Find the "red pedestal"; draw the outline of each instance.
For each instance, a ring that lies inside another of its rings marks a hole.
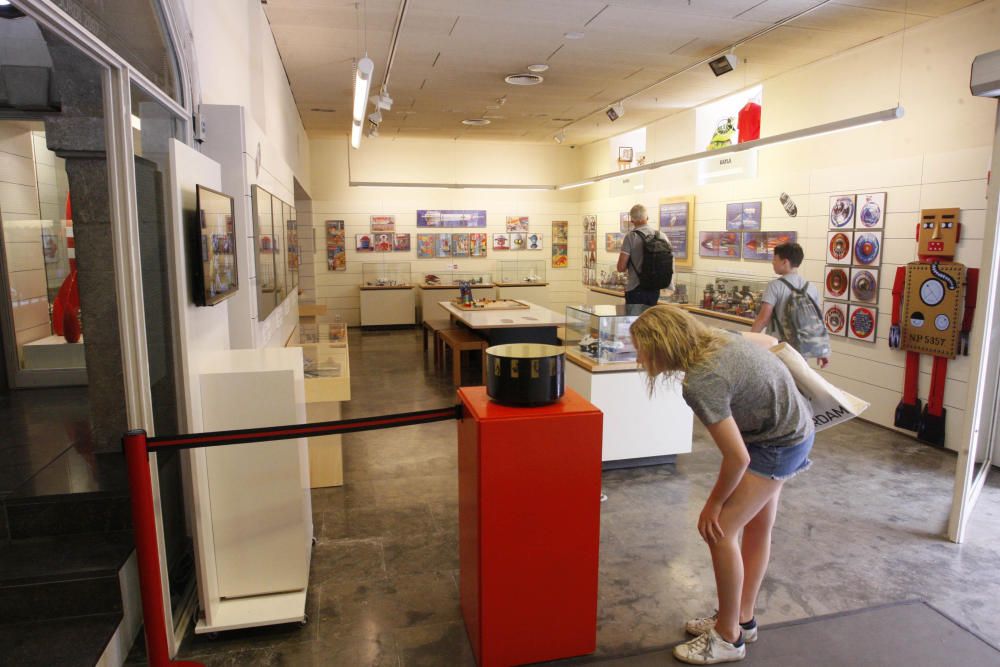
[[[461,605],[469,638],[480,667],[515,665],[593,653],[596,647],[598,569],[599,565],[602,412],[571,390],[556,404],[532,408],[504,407],[489,400],[484,387],[467,387],[457,390],[465,411],[458,428],[460,583]]]

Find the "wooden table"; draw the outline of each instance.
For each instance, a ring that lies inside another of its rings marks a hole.
[[[556,330],[565,323],[565,316],[527,301],[521,301],[528,309],[498,310],[464,310],[448,301],[439,301],[439,306],[449,313],[451,319],[487,337],[491,345],[510,343],[541,343],[559,345]]]

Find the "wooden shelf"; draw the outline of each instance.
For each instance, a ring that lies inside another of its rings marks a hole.
[[[595,292],[612,296],[616,296],[624,298],[625,294],[624,290],[615,290],[607,288],[591,286],[589,289]]]
[[[549,282],[497,282],[493,284],[498,287],[526,287],[547,286]]]
[[[579,352],[571,347],[566,347],[566,356],[567,360],[588,371],[594,373],[625,372],[635,371],[640,369],[639,363],[633,362],[599,362]]]
[[[730,322],[752,326],[754,319],[742,317],[710,310],[690,305],[680,305],[680,307],[694,314],[705,316]]]
[[[360,286],[360,290],[412,290],[414,286],[407,284],[405,285],[379,286],[374,286],[364,285]]]
[[[422,283],[418,285],[421,289],[434,290],[456,290],[461,288],[460,284],[436,284],[432,285],[430,284]],[[495,283],[476,283],[471,285],[471,289],[490,288],[495,288]]]

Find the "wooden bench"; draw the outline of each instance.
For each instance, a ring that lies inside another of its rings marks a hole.
[[[461,386],[461,369],[462,351],[480,350],[482,358],[482,384],[486,385],[486,370],[487,366],[486,355],[486,349],[489,345],[488,341],[466,329],[451,329],[439,331],[437,335],[442,344],[442,364],[446,366],[445,348],[450,347],[452,351],[453,363],[453,381],[456,386]]]
[[[441,362],[442,356],[441,344],[439,334],[441,331],[452,330],[456,326],[449,320],[440,319],[436,320],[425,320],[422,322],[423,334],[423,348],[425,355],[427,351],[429,338],[433,344],[433,349],[435,368],[439,366]]]

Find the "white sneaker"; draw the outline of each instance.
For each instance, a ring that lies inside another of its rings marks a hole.
[[[685,631],[689,634],[695,636],[699,636],[714,628],[717,620],[718,611],[710,616],[696,618],[689,620],[685,623]],[[752,629],[741,628],[743,633],[745,643],[752,643],[758,640],[758,628],[756,624]]]
[[[687,642],[675,646],[673,650],[674,657],[684,663],[705,665],[739,661],[746,657],[746,645],[745,641],[737,647],[723,639],[713,627],[705,633]]]

